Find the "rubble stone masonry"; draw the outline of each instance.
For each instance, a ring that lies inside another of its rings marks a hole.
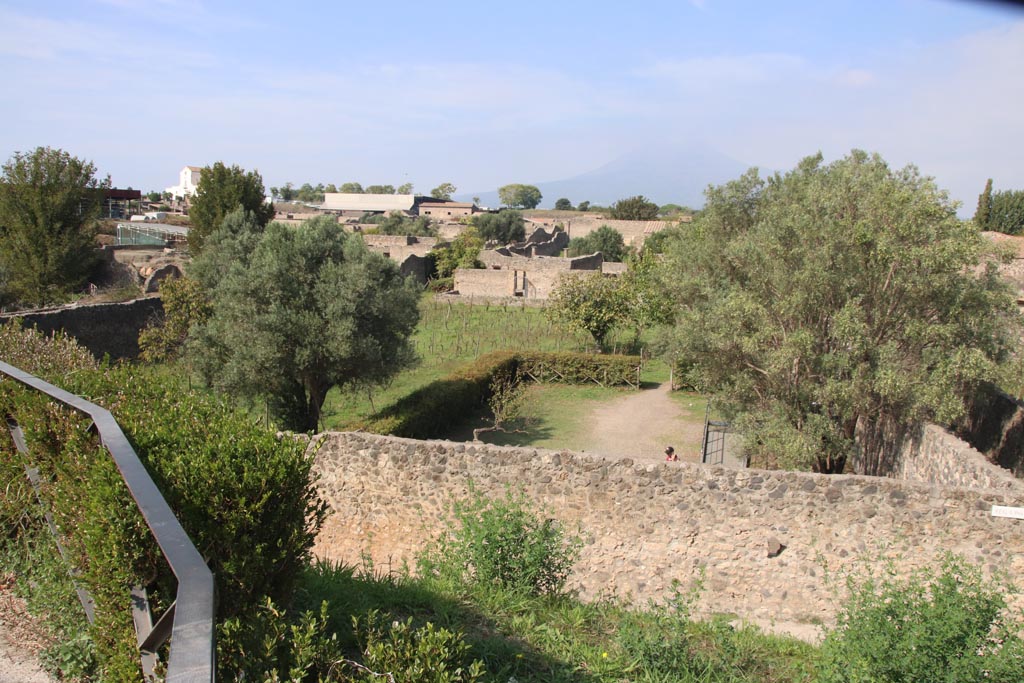
[[[1024,520],[991,517],[991,505],[1024,506],[1024,487],[1001,480],[999,489],[969,488],[875,477],[731,469],[678,462],[640,465],[630,460],[609,460],[577,453],[438,441],[421,441],[357,433],[327,433],[315,459],[321,492],[334,511],[318,540],[317,552],[354,564],[367,552],[378,569],[397,568],[440,531],[445,505],[467,494],[470,484],[489,497],[520,489],[543,510],[586,539],[570,584],[585,600],[611,593],[642,601],[665,598],[676,580],[685,588],[701,580],[704,586],[698,609],[705,613],[733,613],[743,618],[801,623],[829,623],[836,611],[838,579],[846,571],[876,571],[888,560],[900,571],[938,564],[945,551],[962,554],[988,572],[1005,571],[1019,582],[1024,573]],[[926,457],[938,461],[950,455],[947,441],[932,434]],[[929,471],[948,474],[956,469],[938,465]],[[926,475],[936,481],[947,475]]]

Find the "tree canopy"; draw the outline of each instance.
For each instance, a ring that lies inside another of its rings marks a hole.
[[[392,185],[370,185],[365,188],[365,194],[375,194],[392,195],[396,193],[396,188]]]
[[[249,397],[263,397],[283,427],[301,431],[316,430],[325,398],[330,388],[369,385],[385,381],[412,362],[415,356],[409,339],[418,321],[418,287],[402,276],[396,263],[369,251],[357,236],[347,235],[331,217],[318,217],[294,227],[272,222],[263,231],[252,214],[235,213],[212,235],[207,249],[195,260],[190,272],[209,294],[210,318],[192,328],[188,349],[204,379],[217,389]]]
[[[576,329],[590,334],[598,348],[604,350],[606,337],[614,327],[625,320],[627,314],[626,301],[619,283],[615,278],[602,275],[598,270],[582,275],[564,275],[550,297],[545,313],[551,320],[564,323]]]
[[[97,181],[93,164],[72,156],[67,151],[39,146],[30,153],[16,153],[3,165],[0,180],[0,271],[8,289],[10,298],[30,304],[46,304],[63,300],[70,292],[83,286],[99,261],[94,240],[95,220],[99,214],[103,189],[110,184]]]
[[[610,218],[620,220],[640,220],[647,221],[654,220],[658,217],[659,208],[657,204],[648,200],[642,195],[632,197],[620,200],[613,204],[610,210]]]
[[[192,200],[189,211],[191,225],[188,236],[189,247],[194,257],[201,253],[208,237],[218,229],[225,216],[239,208],[251,213],[261,227],[266,225],[274,216],[274,207],[265,201],[265,191],[261,175],[256,171],[246,172],[237,165],[227,166],[220,161],[203,169],[195,196]]]
[[[478,268],[482,266],[478,260],[479,253],[484,245],[484,241],[479,235],[475,227],[470,226],[449,243],[433,251],[438,278],[446,278],[451,277],[457,268]]]
[[[622,262],[628,252],[622,234],[618,231],[606,225],[602,225],[596,230],[584,236],[572,238],[568,246],[568,256],[575,256],[591,254],[601,252],[605,261]]]
[[[521,184],[511,184],[500,187],[498,190],[499,199],[502,204],[514,208],[534,209],[541,203],[542,195],[540,191],[536,186]]]
[[[554,207],[555,210],[564,210],[569,211],[574,210],[571,201],[567,198],[562,197],[556,200]]]
[[[363,194],[364,190],[361,184],[357,182],[345,182],[340,185],[338,190],[340,193],[357,194]]]
[[[1024,233],[1024,191],[1000,191],[992,194],[988,223],[983,229],[991,230],[1008,234],[1017,235]]]
[[[434,188],[430,191],[430,195],[434,198],[444,200],[450,200],[457,189],[455,185],[449,182],[445,182]]]
[[[503,245],[513,242],[522,241],[525,237],[525,222],[520,212],[506,209],[501,211],[496,214],[484,213],[473,216],[472,221],[478,232],[480,237],[487,241],[496,241]]]
[[[688,373],[693,384],[712,393],[719,406],[735,416],[753,461],[760,465],[842,472],[856,437],[862,459],[857,470],[868,473],[884,472],[887,451],[880,433],[909,428],[928,418],[946,424],[963,414],[965,396],[982,381],[996,379],[998,367],[1019,345],[1020,316],[992,264],[983,267],[985,245],[973,224],[958,221],[948,196],[913,167],[892,171],[880,157],[857,151],[827,166],[819,155],[802,160],[795,170],[762,181],[755,170],[723,186],[708,188],[706,209],[696,222],[680,227],[686,238],[670,241],[664,279],[678,304],[668,352]]]
[[[393,235],[436,236],[437,232],[436,228],[429,217],[423,216],[413,218],[405,215],[399,211],[394,211],[388,216],[377,222],[378,226],[377,230],[378,234]]]

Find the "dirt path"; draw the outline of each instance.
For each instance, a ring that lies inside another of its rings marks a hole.
[[[682,461],[698,462],[704,424],[694,419],[671,396],[667,381],[654,388],[634,392],[594,409],[588,419],[587,438],[578,448],[589,453],[615,458],[626,457],[645,462],[663,461],[665,445],[672,445]]]

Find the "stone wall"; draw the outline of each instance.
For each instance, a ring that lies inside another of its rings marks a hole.
[[[898,479],[946,486],[1002,490],[1014,493],[1024,504],[1024,482],[1014,477],[1011,471],[994,465],[980,452],[956,436],[936,425],[927,425],[905,443],[897,459],[895,470],[891,475]]]
[[[108,353],[112,359],[133,359],[139,355],[138,339],[139,333],[149,321],[163,313],[162,304],[160,297],[150,297],[127,302],[64,307],[59,309],[11,314],[0,316],[0,323],[16,317],[22,319],[26,326],[34,326],[47,335],[62,329],[99,359]]]
[[[570,238],[583,237],[606,225],[616,230],[622,235],[626,245],[637,247],[641,246],[646,236],[670,226],[670,222],[657,220],[651,221],[620,220],[586,217],[570,219],[563,224]]]
[[[977,394],[969,407],[969,414],[958,427],[957,433],[991,461],[1010,471],[1019,479],[1024,479],[1024,403],[1004,393],[990,384]]]
[[[1024,521],[990,516],[991,505],[1021,505],[1024,501],[1019,492],[944,487],[872,477],[731,469],[678,462],[642,465],[572,453],[434,441],[419,441],[357,433],[329,433],[315,458],[322,494],[334,510],[318,540],[317,553],[355,564],[368,551],[378,569],[398,568],[440,530],[439,520],[447,502],[466,495],[470,482],[487,496],[502,495],[508,487],[519,489],[570,528],[578,528],[587,541],[570,583],[585,599],[612,592],[641,601],[664,598],[676,579],[685,587],[702,578],[704,587],[699,607],[702,612],[733,613],[747,619],[793,623],[829,623],[838,605],[826,579],[891,558],[901,570],[936,565],[946,550],[962,554],[988,571],[1005,570],[1013,577],[1024,577]]]

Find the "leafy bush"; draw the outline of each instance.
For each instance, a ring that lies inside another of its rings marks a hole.
[[[318,500],[310,474],[312,460],[303,442],[279,438],[210,397],[187,392],[165,380],[140,375],[128,368],[104,369],[79,354],[66,340],[48,341],[31,332],[8,326],[0,329],[0,353],[25,369],[111,410],[166,499],[216,577],[219,621],[238,616],[245,625],[267,598],[287,606],[297,576],[307,562],[315,534],[325,514],[325,505]],[[34,462],[44,478],[43,495],[60,528],[67,530],[66,547],[96,603],[96,621],[91,631],[98,658],[109,679],[134,678],[137,674],[137,655],[127,598],[131,585],[146,584],[158,609],[173,600],[174,581],[108,453],[90,435],[87,419],[9,381],[0,382],[0,408],[18,419],[31,446]],[[222,629],[220,644],[226,651],[242,645],[232,639],[232,631]]]
[[[439,576],[477,585],[536,594],[555,594],[561,591],[577,557],[582,543],[578,536],[567,537],[560,523],[556,519],[539,517],[530,507],[530,502],[524,494],[507,493],[504,499],[491,500],[474,490],[467,500],[453,504],[446,532],[418,558],[418,567],[421,574]]]
[[[979,570],[958,557],[950,556],[945,559],[939,574],[924,569],[907,578],[897,577],[892,570],[881,576],[849,581],[850,594],[839,616],[837,627],[827,637],[823,645],[823,683],[877,683],[923,681],[991,681],[995,683],[1012,683],[1024,680],[1024,642],[1016,628],[1005,619],[1004,584],[983,580]]]

